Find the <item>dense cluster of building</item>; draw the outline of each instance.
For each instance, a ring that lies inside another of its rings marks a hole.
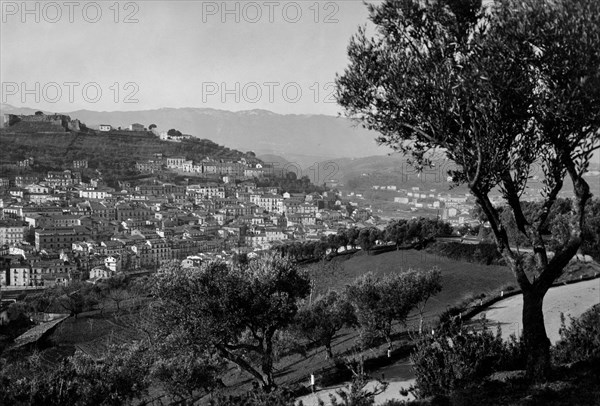
[[[196,161],[180,156],[165,156],[158,152],[150,159],[136,163],[135,168],[146,179],[135,184],[119,180],[118,188],[110,187],[103,181],[101,172],[90,168],[87,160],[78,158],[65,170],[36,173],[33,168],[18,169],[19,176],[0,177],[0,285],[3,289],[51,286],[77,280],[95,280],[124,272],[151,272],[170,260],[180,261],[184,266],[196,266],[201,262],[215,258],[230,260],[235,253],[250,253],[271,248],[289,241],[317,240],[342,228],[385,225],[367,207],[359,207],[352,193],[342,202],[340,192],[334,189],[320,193],[292,193],[279,187],[263,186],[278,183],[264,180],[285,179],[286,169],[262,162],[249,153],[230,161],[209,156]],[[39,112],[32,116],[6,115],[3,124],[10,131],[78,131],[82,123],[62,115],[47,115]],[[98,127],[98,133],[116,131],[143,132],[177,142],[190,136],[174,131],[161,134],[153,124],[148,131],[142,124],[133,123],[125,131],[104,123]],[[418,199],[436,197],[414,188],[399,198],[419,204]],[[447,199],[443,204],[444,209],[465,211],[461,202]],[[170,174],[183,175],[184,181],[176,184],[163,181]],[[33,156],[16,163],[21,167],[33,167],[36,161]]]
[[[4,289],[63,284],[76,279],[94,279],[108,277],[121,272],[141,272],[154,270],[166,262],[176,260],[188,267],[216,257],[227,260],[235,253],[247,253],[269,249],[288,240],[302,240],[318,239],[341,228],[351,227],[372,218],[369,210],[357,208],[349,212],[336,190],[319,193],[290,193],[275,187],[259,187],[254,171],[265,170],[259,162],[218,162],[208,159],[197,164],[208,178],[185,184],[164,183],[153,177],[146,183],[118,190],[107,186],[100,177],[83,181],[81,171],[89,164],[84,160],[73,162],[72,169],[47,172],[45,176],[19,176],[0,179],[0,284]],[[155,159],[161,170],[181,171],[190,162],[179,158],[160,157]]]
[[[145,161],[136,163],[136,169],[141,172],[146,173],[155,173],[166,170],[173,171],[178,173],[222,180],[226,183],[256,178],[261,178],[268,175],[279,176],[283,175],[282,168],[275,168],[271,165],[265,165],[258,160],[242,158],[238,161],[234,162],[225,162],[207,157],[198,162],[181,157],[165,157],[161,154],[156,154],[155,158]]]
[[[441,219],[455,225],[460,225],[465,223],[471,216],[471,212],[474,202],[472,197],[469,193],[463,194],[440,193],[435,189],[424,189],[418,186],[407,189],[401,188],[394,186],[373,186],[374,190],[383,189],[392,190],[397,192],[398,196],[394,198],[394,202],[407,206],[414,211],[425,208],[439,211]]]

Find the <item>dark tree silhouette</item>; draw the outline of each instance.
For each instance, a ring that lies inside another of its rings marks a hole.
[[[581,246],[587,203],[591,195],[584,176],[592,153],[600,143],[600,2],[593,0],[568,1],[520,0],[495,1],[486,13],[479,0],[422,2],[415,0],[389,0],[369,7],[370,19],[376,27],[375,36],[360,28],[348,47],[349,65],[337,81],[337,99],[349,116],[381,134],[377,141],[411,155],[418,170],[431,164],[432,151],[442,152],[458,166],[450,172],[456,184],[466,184],[489,222],[499,250],[515,276],[523,293],[523,338],[528,354],[528,376],[537,379],[546,378],[550,367],[550,343],[546,335],[542,305],[545,294]],[[550,259],[542,232],[567,176],[574,186],[574,205],[568,218],[570,233],[564,243]],[[518,232],[531,243],[534,254],[522,254],[510,247],[505,219],[492,204],[489,192],[498,187],[512,212]],[[522,194],[536,165],[543,174],[545,185],[540,209],[526,216],[521,207]]]

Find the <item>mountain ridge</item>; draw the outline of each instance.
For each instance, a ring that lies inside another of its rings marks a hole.
[[[145,125],[156,124],[161,132],[173,128],[201,139],[209,139],[224,145],[229,145],[238,149],[275,153],[290,152],[302,155],[315,155],[335,158],[383,155],[388,152],[387,148],[378,146],[375,141],[376,133],[356,126],[351,120],[341,117],[313,114],[278,114],[265,109],[244,110],[236,112],[211,108],[193,107],[177,108],[166,107],[157,109],[133,111],[97,111],[82,109],[62,113],[78,119],[87,125],[111,124],[115,127],[126,127],[133,123],[141,123]],[[0,108],[0,112],[15,114],[33,114],[36,110],[3,104]]]

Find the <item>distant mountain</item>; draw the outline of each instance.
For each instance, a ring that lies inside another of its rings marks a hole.
[[[332,177],[346,185],[357,179],[364,186],[378,185],[382,186],[393,185],[404,188],[418,186],[424,189],[435,188],[439,191],[448,191],[452,184],[447,180],[448,172],[453,166],[451,162],[441,155],[433,156],[434,167],[425,169],[420,175],[404,156],[397,154],[387,156],[374,156],[358,158],[349,158],[333,159],[329,161],[334,165],[335,171]],[[325,168],[325,162],[320,165]]]
[[[29,108],[23,107],[15,107],[11,105],[3,103],[1,103],[0,106],[0,113],[3,114],[34,114],[37,110]],[[45,112],[48,113],[52,113],[50,112]]]
[[[209,139],[222,145],[227,145],[237,149],[257,151],[263,154],[293,154],[319,157],[323,159],[342,157],[360,157],[386,154],[389,149],[375,145],[376,133],[354,126],[351,121],[345,118],[322,115],[282,115],[264,110],[255,110],[234,112],[204,108],[163,108],[154,110],[101,112],[86,110],[80,110],[64,113],[83,122],[89,126],[101,124],[110,124],[114,127],[126,127],[133,123],[140,123],[145,125],[156,124],[161,132],[173,128],[202,139]],[[1,113],[24,114],[33,114],[35,109],[19,108],[4,104],[0,108]]]

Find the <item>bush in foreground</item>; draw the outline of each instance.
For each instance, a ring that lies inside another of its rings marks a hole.
[[[499,329],[495,335],[487,327],[483,321],[481,330],[476,332],[472,331],[468,332],[462,325],[453,326],[436,335],[425,335],[417,344],[416,348],[411,357],[416,376],[417,395],[421,397],[450,394],[454,390],[477,384],[492,373],[503,370],[516,369],[525,367],[519,363],[521,348],[520,344],[513,340],[507,343],[502,340]]]
[[[582,361],[589,361],[600,360],[600,305],[596,305],[582,314],[579,318],[571,320],[571,325],[566,328],[564,317],[562,315],[562,325],[560,331],[561,339],[553,349],[553,358],[556,363],[570,363]]]
[[[150,382],[147,378],[149,369],[144,347],[136,344],[120,347],[111,347],[103,359],[99,362],[84,354],[77,354],[66,359],[54,367],[45,365],[38,355],[34,355],[16,364],[1,366],[0,373],[0,404],[29,405],[106,405],[115,406],[127,404],[132,400],[141,398],[146,395]]]

